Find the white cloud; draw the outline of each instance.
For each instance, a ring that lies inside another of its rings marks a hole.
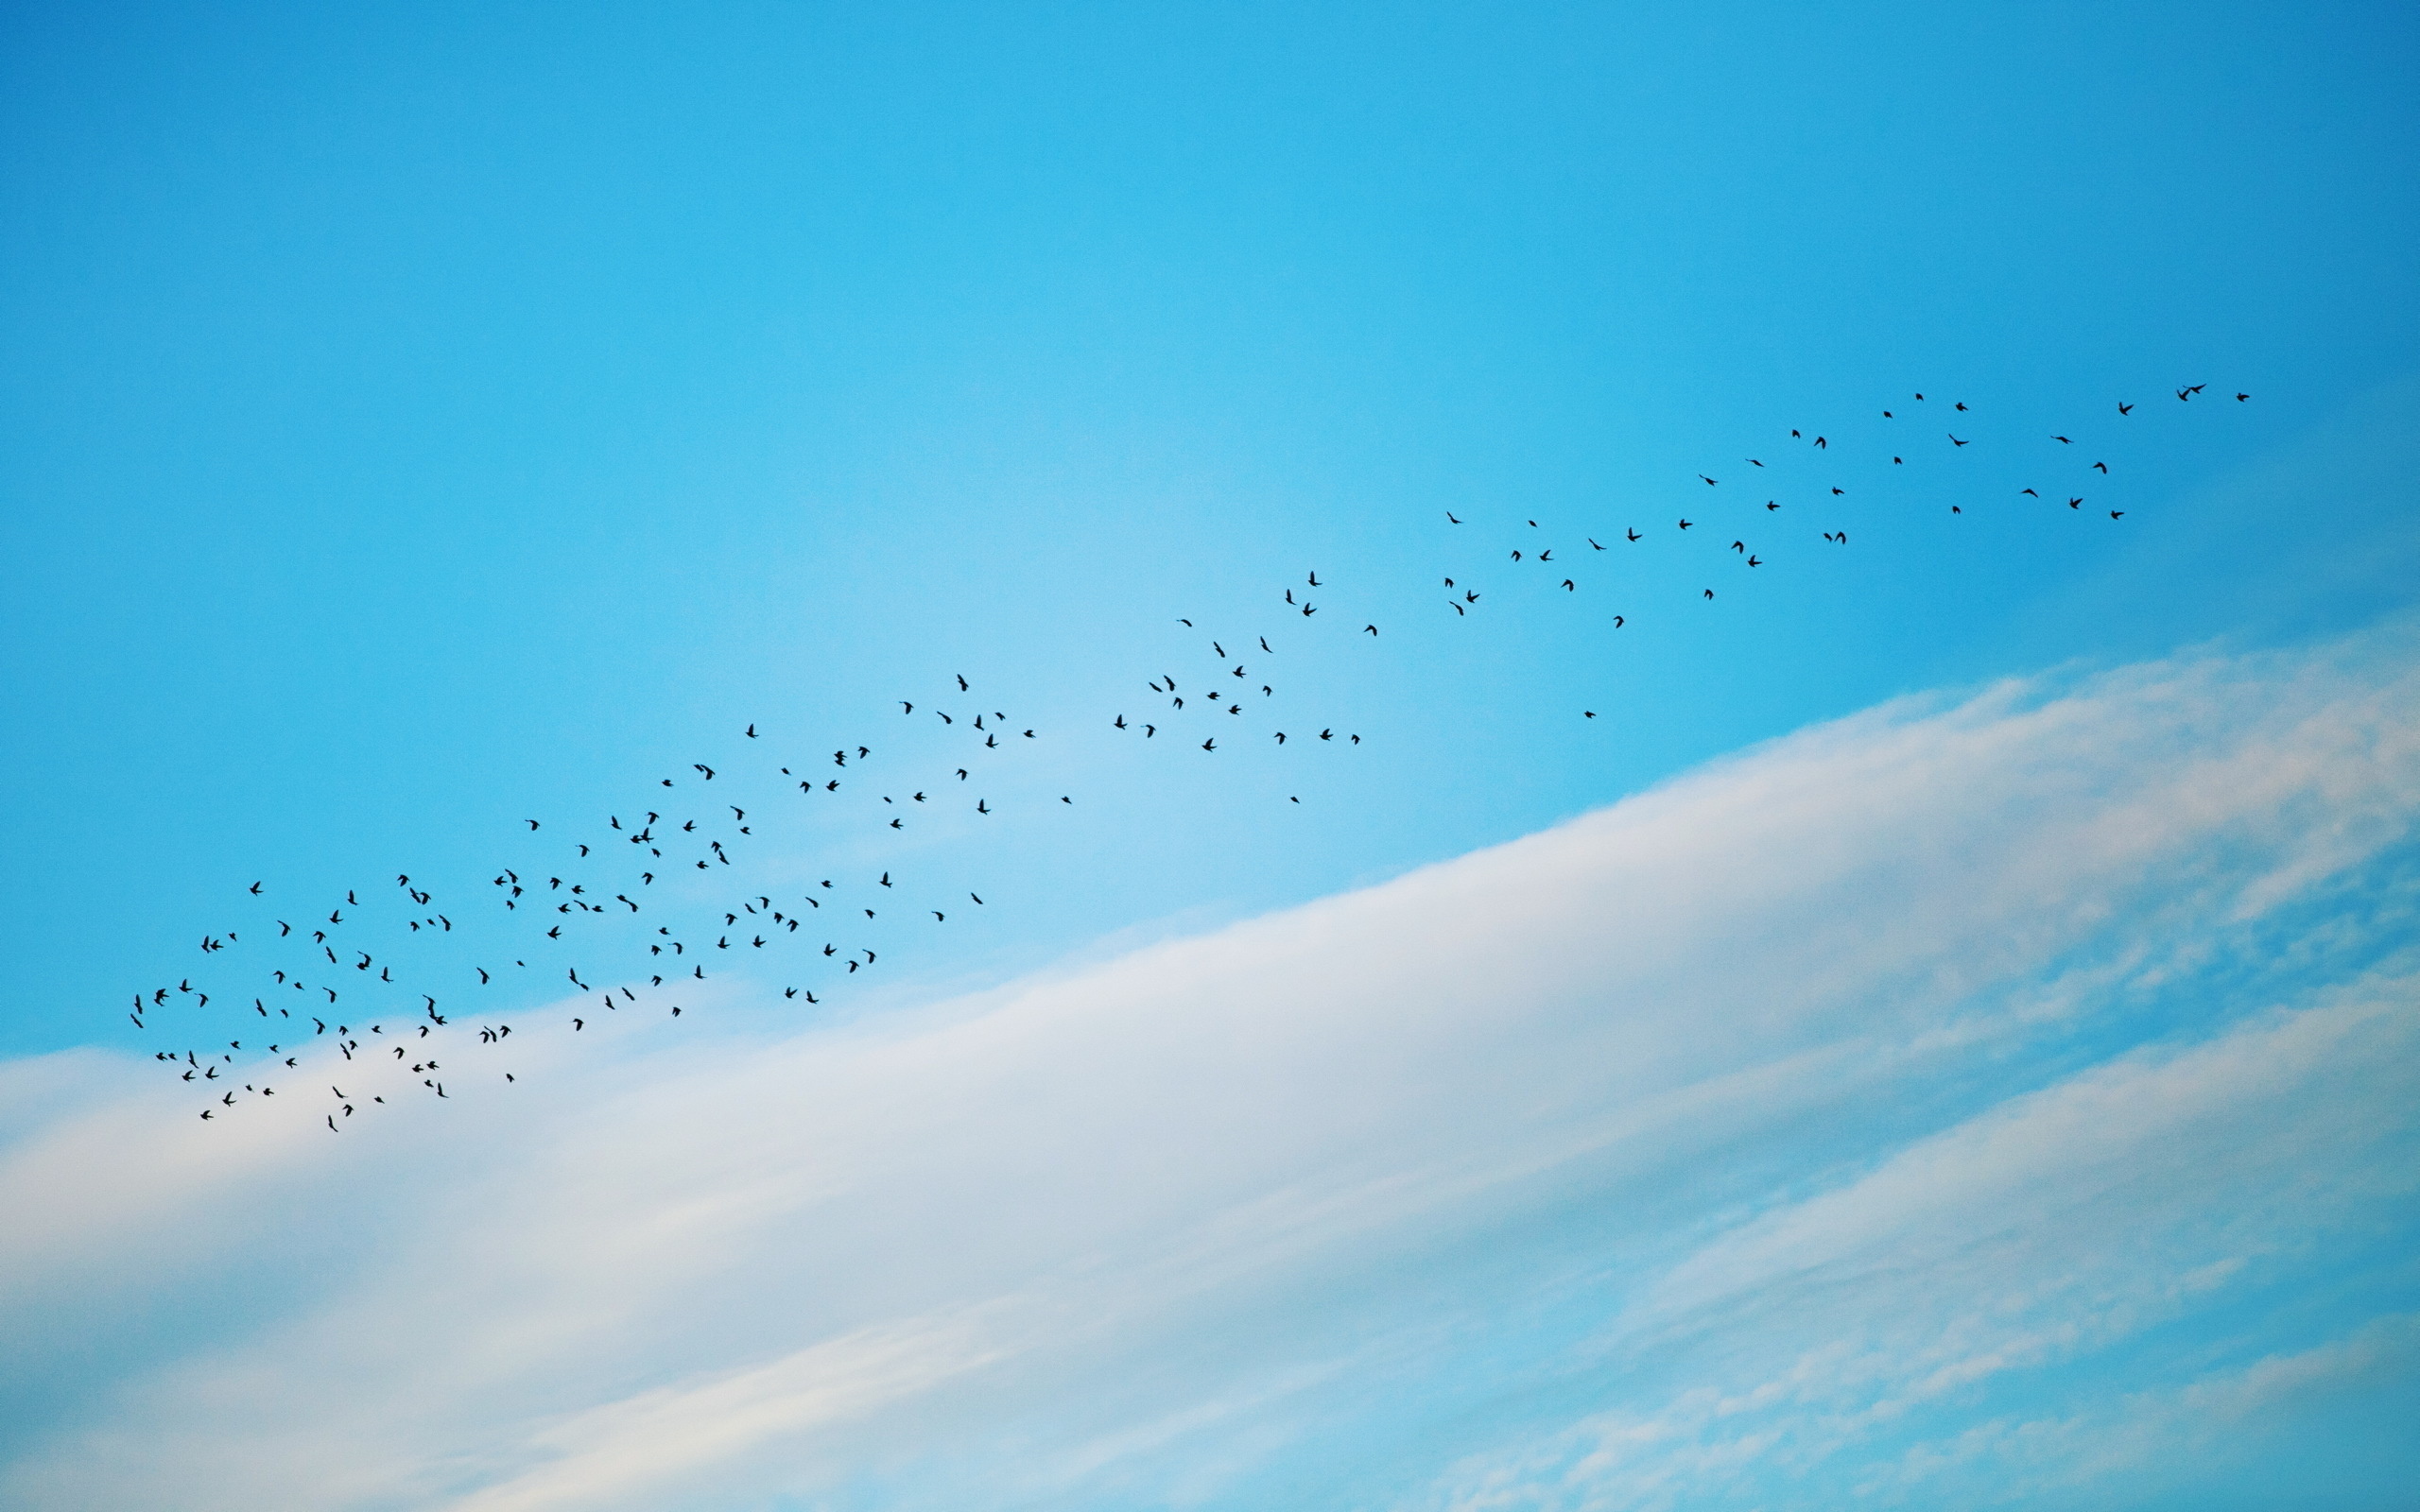
[[[515,1091],[311,1139],[305,1120],[209,1130],[107,1091],[89,1057],[7,1069],[69,1087],[0,1157],[7,1323],[61,1384],[17,1431],[2,1491],[23,1505],[605,1507],[733,1504],[783,1488],[919,1504],[1216,1498],[1360,1441],[1414,1501],[1413,1460],[1445,1473],[1433,1496],[1463,1505],[1592,1505],[1746,1485],[1777,1467],[1902,1461],[1896,1429],[2106,1347],[2299,1263],[2411,1162],[2412,992],[2390,969],[2353,980],[2377,928],[2307,929],[2291,1012],[2243,997],[2314,896],[2378,865],[2409,833],[2420,789],[2420,673],[2399,628],[2302,653],[2199,659],[1894,707],[1775,743],[1549,832],[1299,909],[891,1019],[773,1041],[656,1030],[554,1048]]]

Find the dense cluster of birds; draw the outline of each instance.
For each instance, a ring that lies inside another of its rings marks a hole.
[[[154,1059],[204,1101],[198,1117],[220,1121],[251,1103],[303,1104],[328,1130],[406,1096],[446,1099],[448,1079],[476,1074],[514,1083],[515,1004],[550,980],[545,1029],[577,1036],[601,1016],[646,1009],[676,1019],[717,973],[780,979],[785,999],[807,1004],[881,965],[873,923],[887,915],[942,929],[957,911],[988,907],[979,889],[910,884],[904,863],[858,865],[783,893],[735,861],[804,812],[831,810],[869,855],[934,808],[954,804],[981,821],[999,812],[989,792],[998,763],[1044,738],[955,674],[935,692],[896,700],[900,718],[934,720],[944,738],[938,764],[908,771],[878,760],[875,730],[816,754],[774,754],[752,722],[717,760],[691,763],[600,822],[565,826],[532,817],[476,897],[442,899],[406,873],[309,904],[269,897],[256,881],[238,898],[242,918],[199,938],[200,966],[134,993],[129,1017],[147,1032],[165,1016],[189,1033],[215,1020],[227,1039],[154,1051]],[[1829,552],[1849,546],[1849,499],[1876,469],[1964,460],[1988,431],[1966,401],[1914,395],[1884,407],[1854,446],[1802,424],[1773,445],[1682,486],[1695,498],[1668,520],[1640,518],[1561,542],[1534,518],[1519,517],[1492,560],[1521,590],[1579,596],[1610,581],[1607,565],[1656,538],[1687,543],[1711,566],[1758,571],[1804,545]],[[1280,696],[1279,647],[1382,634],[1379,623],[1336,613],[1318,570],[1271,592],[1268,621],[1232,633],[1177,620],[1207,654],[1207,666],[1140,677],[1150,706],[1108,713],[1111,731],[1214,756],[1250,737],[1294,749],[1359,747],[1361,734],[1295,710]],[[1999,454],[2015,470],[2004,505],[2119,524],[2129,513],[2102,496],[2114,474],[2079,423]],[[1444,610],[1466,623],[1499,591],[1484,560],[1441,573]],[[1989,503],[1950,485],[1930,491],[1954,515]],[[1466,552],[1471,517],[1445,512],[1446,545]],[[2106,423],[2128,424],[2137,404],[2117,400]],[[2213,397],[2198,383],[2173,390],[2180,404]],[[1717,601],[1712,578],[1690,596]]]

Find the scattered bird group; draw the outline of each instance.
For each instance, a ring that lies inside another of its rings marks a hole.
[[[247,1051],[240,1033],[154,1052],[155,1060],[208,1098],[198,1116],[216,1122],[287,1081],[333,1074],[321,1122],[332,1132],[391,1097],[448,1098],[446,1076],[477,1074],[512,1085],[517,1016],[557,969],[575,997],[556,1009],[566,1033],[582,1034],[592,1018],[651,1005],[678,1018],[716,971],[785,978],[784,1001],[804,1001],[877,967],[883,915],[947,927],[959,888],[898,905],[909,863],[852,864],[804,887],[753,859],[761,827],[805,814],[838,830],[838,850],[862,855],[905,839],[911,821],[951,807],[981,826],[1002,813],[985,788],[994,762],[1043,738],[954,675],[940,694],[897,700],[900,720],[924,720],[952,749],[922,776],[884,765],[872,739],[842,741],[825,756],[764,757],[757,723],[745,725],[741,752],[656,779],[647,799],[581,826],[527,818],[518,848],[493,868],[476,916],[400,872],[365,903],[357,887],[319,907],[289,907],[256,881],[240,890],[246,918],[199,936],[208,980],[187,975],[134,992],[129,1018],[148,1032],[167,1014],[190,1040],[215,1000],[256,1039]],[[1218,756],[1249,730],[1278,750],[1351,749],[1362,735],[1288,707],[1275,637],[1381,637],[1377,621],[1318,621],[1328,584],[1316,570],[1272,594],[1270,623],[1209,633],[1180,618],[1206,653],[1207,668],[1143,677],[1155,712],[1113,711],[1105,725],[1122,736]],[[1674,515],[1668,540],[1749,571],[1789,560],[1792,537],[1848,546],[1851,490],[1874,486],[1861,467],[1906,468],[1922,443],[1892,436],[1922,411],[1892,406],[1868,444],[1836,449],[1830,432],[1789,427],[1789,454],[1741,456],[1759,488],[1697,471],[1697,508]],[[1955,515],[1994,501],[1975,492],[1970,447],[2019,470],[2002,501],[2058,499],[2077,513],[2090,501],[2114,523],[2128,515],[2066,480],[2113,476],[2105,455],[2071,463],[2080,425],[2033,438],[1999,437],[1962,400],[1931,445],[1963,470],[1930,496]],[[1563,563],[1538,520],[1524,518],[1497,562],[1573,599],[1607,585],[1604,574]],[[1440,576],[1455,620],[1469,625],[1492,604],[1469,565]],[[1634,521],[1579,538],[1613,565],[1657,538]],[[2132,425],[2136,402],[2118,401],[2113,425]],[[1478,519],[1447,511],[1448,541]],[[2206,390],[2196,383],[2173,390],[2188,405]]]

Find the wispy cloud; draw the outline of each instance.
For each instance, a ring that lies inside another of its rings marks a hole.
[[[525,1083],[326,1139],[302,1123],[199,1130],[119,1091],[121,1070],[93,1055],[7,1067],[9,1087],[49,1089],[0,1159],[6,1324],[47,1383],[11,1429],[8,1496],[28,1505],[603,1507],[741,1504],[783,1491],[901,1505],[1302,1500],[1554,1508],[1764,1499],[1809,1475],[1876,1496],[1952,1497],[2014,1463],[2047,1485],[2187,1418],[2271,1360],[2406,1359],[2385,1254],[2405,1240],[2419,1072],[2406,848],[2420,801],[2420,662],[2400,627],[2300,652],[2206,657],[1900,704],[1759,748],[1552,831],[1302,908],[886,1020],[789,1037],[647,1030],[532,1063]],[[2340,1303],[2302,1314],[2262,1302],[2324,1271]]]

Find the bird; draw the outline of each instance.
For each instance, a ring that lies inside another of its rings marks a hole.
[[[1955,437],[1954,434],[1949,434],[1948,438],[1951,439],[1955,447],[1962,447],[1972,443]]]
[[[2097,462],[2092,465],[2096,469],[2107,474],[2109,471],[2105,462]]]
[[[1446,511],[1446,517],[1450,524],[1459,525],[1461,522],[1450,511]]]
[[[2134,405],[2125,402],[2118,402],[2117,405],[2118,411],[2121,416],[2129,415]]]

